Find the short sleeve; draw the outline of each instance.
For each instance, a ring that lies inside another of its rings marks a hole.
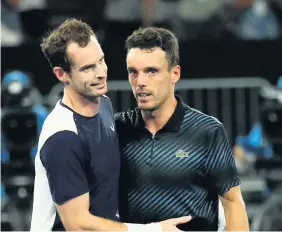
[[[240,184],[240,180],[238,174],[237,169],[231,147],[229,143],[226,131],[221,123],[216,130],[212,135],[207,158],[206,163],[206,170],[207,174],[211,179],[211,183],[217,192],[218,195],[223,196],[224,193],[228,192],[231,188],[236,186]]]
[[[82,143],[77,134],[73,132],[69,131],[62,131],[55,134],[48,138],[40,150],[40,157],[43,165],[46,170],[49,185],[53,200],[56,204],[61,204],[71,199],[81,195],[88,192],[88,183],[86,173],[86,157],[83,148]]]

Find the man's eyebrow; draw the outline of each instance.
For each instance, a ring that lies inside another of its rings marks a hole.
[[[103,60],[105,57],[104,53],[99,60],[99,62]]]
[[[128,72],[129,71],[132,71],[137,70],[135,68],[131,67],[127,67]]]
[[[150,67],[146,67],[144,70],[147,72],[153,69],[155,70],[159,70],[159,68],[155,66],[149,66]]]
[[[89,68],[96,68],[97,65],[95,64],[88,64],[86,65],[85,65],[79,68],[79,71],[83,71]],[[104,54],[99,60],[98,62],[102,61],[105,57]]]
[[[83,71],[89,68],[95,68],[96,66],[96,64],[87,64],[89,65],[85,65],[79,68],[79,71]]]
[[[159,67],[153,66],[149,66],[147,67],[146,68],[145,66],[144,71],[147,72],[153,69],[158,70],[159,70]],[[133,67],[130,66],[126,68],[128,69],[127,70],[129,71],[133,71],[137,70]]]

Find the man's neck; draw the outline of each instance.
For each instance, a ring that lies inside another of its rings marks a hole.
[[[75,91],[71,89],[66,89],[65,87],[64,91],[64,95],[62,99],[62,101],[65,105],[69,107],[74,111],[79,114],[86,117],[91,117],[95,116],[98,112],[99,109],[100,97],[95,98],[91,99],[92,100],[86,98],[79,94]]]
[[[154,134],[158,131],[164,127],[164,126],[169,120],[173,114],[176,108],[177,104],[177,101],[174,96],[172,99],[168,99],[160,108],[154,111],[141,111],[142,117],[148,130],[153,134]]]

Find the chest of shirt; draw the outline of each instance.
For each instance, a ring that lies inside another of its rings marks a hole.
[[[190,140],[185,136],[180,136],[177,134],[165,134],[165,135],[153,137],[151,136],[133,136],[121,145],[121,149],[122,169],[131,176],[127,179],[132,182],[149,182],[155,185],[167,185],[171,186],[175,185],[178,187],[190,185],[193,182],[205,182],[205,164],[207,153],[207,147],[203,141],[203,143],[197,138],[191,138]]]
[[[95,179],[100,178],[104,179],[115,175],[119,173],[120,163],[120,154],[119,149],[118,138],[115,129],[114,124],[109,123],[105,124],[104,120],[99,120],[92,124],[84,124],[78,126],[79,134],[83,142],[85,153],[87,156],[87,165],[89,168],[89,175],[93,176]]]

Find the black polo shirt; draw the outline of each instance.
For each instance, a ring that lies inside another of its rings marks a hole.
[[[186,105],[179,96],[176,96],[178,103],[174,113],[165,126],[154,135],[147,130],[139,109],[135,109],[115,114],[116,127],[119,137],[121,153],[121,169],[119,203],[119,214],[122,221],[134,223],[148,223],[154,221],[160,221],[175,217],[189,215],[193,217],[192,221],[178,228],[185,230],[217,230],[218,224],[218,195],[222,195],[233,187],[239,185],[240,182],[232,153],[224,127],[216,118],[209,116]]]

